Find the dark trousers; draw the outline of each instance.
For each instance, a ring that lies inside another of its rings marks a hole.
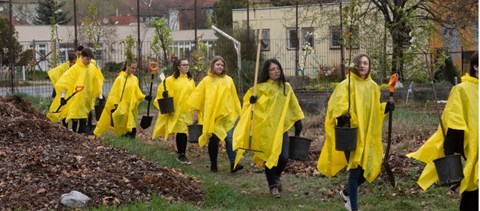
[[[132,128],[132,131],[130,132],[128,132],[122,136],[130,138],[135,139],[136,135],[136,128]]]
[[[81,134],[82,133],[86,133],[87,119],[72,119],[72,130],[77,133]]]
[[[278,177],[279,179],[286,166],[289,158],[289,142],[288,133],[284,133],[283,135],[282,150],[278,161],[277,166],[275,166],[270,169],[266,166],[265,167],[265,173],[267,180],[269,186],[276,185],[277,183]]]
[[[479,207],[479,200],[478,189],[474,191],[465,191],[462,193],[460,205],[460,210],[463,211],[477,211]]]
[[[177,133],[176,136],[176,145],[178,154],[184,154],[186,153],[187,143],[187,134],[183,133]]]
[[[213,137],[210,137],[208,145],[208,151],[210,159],[211,165],[211,166],[216,167],[217,167],[218,149],[219,144],[220,140],[214,133],[212,136]]]

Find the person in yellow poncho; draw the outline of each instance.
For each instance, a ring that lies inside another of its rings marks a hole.
[[[276,198],[280,198],[280,193],[282,189],[279,179],[288,162],[289,150],[289,145],[288,130],[297,122],[304,118],[302,110],[290,84],[286,82],[283,70],[281,64],[275,59],[268,59],[264,64],[256,90],[256,96],[253,96],[253,88],[249,89],[244,97],[240,120],[234,132],[233,139],[233,149],[237,151],[236,163],[240,160],[245,150],[249,148],[253,150],[253,159],[258,166],[265,165],[265,172],[271,195]],[[253,104],[255,105],[254,110],[253,129],[252,138],[250,132],[252,109]],[[251,138],[251,145],[249,142],[249,138]]]
[[[86,120],[92,106],[92,103],[95,98],[101,96],[103,83],[100,77],[101,73],[90,62],[94,52],[87,48],[81,52],[81,62],[78,62],[65,72],[58,80],[55,84],[55,90],[57,94],[50,107],[49,112],[47,115],[52,122],[56,122],[65,118],[65,122],[69,122],[71,120],[78,120],[79,124],[78,128],[74,128],[74,131],[78,133],[86,133]]]
[[[169,97],[173,97],[174,107],[174,113],[162,114],[159,112],[152,135],[152,140],[158,137],[162,137],[166,141],[171,140],[175,137],[176,145],[177,147],[178,159],[181,163],[190,164],[190,163],[185,154],[187,146],[187,137],[188,129],[187,125],[192,124],[193,118],[192,120],[193,113],[186,108],[186,102],[195,88],[195,83],[192,79],[192,76],[189,71],[189,61],[186,59],[178,59],[173,66],[173,74],[165,79],[158,87],[156,98],[153,102],[154,106],[158,109],[160,109],[159,105],[157,101],[163,98],[162,94],[164,93],[166,86]]]
[[[221,140],[224,144],[227,132],[231,130],[238,118],[240,111],[240,103],[233,80],[226,74],[225,61],[221,56],[215,56],[212,60],[208,73],[197,86],[187,101],[188,108],[194,111],[193,121],[195,124],[198,120],[198,113],[201,113],[203,125],[202,135],[198,138],[199,146],[203,146],[208,143],[208,151],[211,163],[210,170],[213,172],[218,172],[217,160],[218,154],[218,147]],[[233,162],[235,155],[231,148],[227,146],[227,153],[231,161],[231,167],[233,167]]]
[[[150,98],[145,96],[140,89],[138,79],[135,75],[137,68],[137,64],[135,60],[130,64],[125,63],[113,84],[107,99],[102,113],[94,131],[95,136],[101,137],[106,130],[113,130],[118,135],[122,135],[134,139],[136,136],[136,128],[138,113],[138,106],[142,100]]]
[[[442,131],[442,127],[440,125],[437,130],[416,152],[408,154],[408,157],[416,159],[425,163],[426,165],[417,183],[424,191],[439,179],[438,178],[435,166],[433,160],[456,153],[462,154],[465,159],[463,171],[464,178],[461,180],[460,187],[461,199],[460,206],[460,210],[478,210],[479,205],[478,200],[478,145],[479,141],[478,132],[478,54],[476,52],[470,59],[470,71],[460,79],[463,82],[453,87],[451,91],[441,118],[443,128],[447,131]],[[444,132],[447,132],[444,138]]]
[[[333,177],[342,169],[346,167],[349,172],[348,185],[347,189],[342,190],[338,193],[345,203],[344,205],[347,210],[358,210],[358,186],[366,181],[371,182],[379,175],[381,168],[383,151],[382,138],[382,126],[385,114],[394,108],[394,103],[380,103],[381,96],[379,86],[370,78],[371,66],[371,59],[365,54],[360,54],[354,57],[353,62],[355,66],[348,77],[337,85],[329,100],[325,120],[325,133],[326,139],[318,161],[317,168],[320,173],[328,177]],[[349,152],[335,151],[335,126],[343,126],[349,124],[353,127],[358,127],[358,132],[356,146],[356,150]],[[349,103],[348,94],[350,94],[350,109],[347,115],[348,103]],[[348,85],[350,79],[350,92]]]

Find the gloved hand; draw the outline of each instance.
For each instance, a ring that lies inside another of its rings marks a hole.
[[[351,117],[349,113],[347,113],[338,117],[337,118],[337,126],[342,127],[350,127],[350,121]]]
[[[105,97],[104,99],[103,95],[100,95],[98,99],[99,105],[104,105],[105,103]]]
[[[66,104],[67,102],[64,97],[61,97],[60,100],[60,105],[62,106]]]
[[[257,100],[257,97],[252,95],[249,100],[250,104],[255,104]]]
[[[303,128],[303,125],[301,120],[299,120],[294,123],[295,131],[295,136],[298,136],[296,137],[300,136],[301,132]]]
[[[388,101],[386,104],[386,105],[384,113],[389,113],[387,112],[393,111],[395,110],[395,106],[394,102],[392,102]]]
[[[145,97],[146,102],[147,101],[151,101],[152,100],[152,96],[148,95],[146,96]]]
[[[168,91],[164,91],[162,94],[163,99],[164,98],[167,98],[168,96]]]

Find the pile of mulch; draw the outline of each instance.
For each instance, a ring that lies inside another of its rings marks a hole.
[[[66,207],[60,203],[61,195],[76,190],[90,197],[89,206],[96,206],[103,205],[113,206],[150,200],[153,195],[158,195],[170,201],[190,202],[199,205],[203,204],[205,199],[205,192],[202,183],[196,179],[179,170],[161,167],[138,156],[130,154],[123,150],[111,147],[96,141],[90,141],[85,137],[69,131],[65,128],[58,124],[52,124],[44,115],[37,112],[30,103],[16,96],[10,97],[0,97],[0,159],[0,204],[3,209],[12,210],[25,209],[30,210],[61,209]]]

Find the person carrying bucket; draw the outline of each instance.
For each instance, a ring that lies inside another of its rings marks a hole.
[[[442,115],[440,124],[436,132],[415,152],[409,154],[406,156],[427,163],[417,183],[424,191],[438,180],[437,171],[434,164],[434,160],[457,153],[463,156],[465,160],[463,170],[463,178],[460,183],[460,191],[461,197],[460,206],[460,210],[478,210],[478,138],[478,53],[475,53],[470,59],[470,70],[461,79],[461,83],[453,87],[450,93]]]
[[[166,141],[175,139],[178,156],[178,161],[185,164],[190,164],[190,163],[186,156],[188,130],[187,125],[192,124],[193,120],[193,112],[188,110],[186,107],[186,103],[195,88],[195,83],[189,71],[189,61],[186,59],[180,59],[175,61],[173,67],[173,74],[165,79],[158,87],[157,94],[153,104],[159,111],[158,115],[152,135],[152,140],[158,137],[162,137]],[[160,106],[157,100],[164,98],[163,93],[168,90],[168,96],[173,97],[174,112],[162,114],[160,111]]]
[[[325,142],[318,161],[317,168],[320,173],[328,177],[333,177],[341,170],[346,167],[349,172],[349,175],[347,188],[339,191],[339,195],[344,203],[346,210],[358,210],[358,186],[366,181],[371,182],[376,179],[380,172],[382,167],[382,157],[383,153],[382,136],[382,126],[385,114],[394,109],[394,102],[384,103],[380,103],[380,99],[381,95],[379,87],[371,78],[371,59],[365,54],[358,54],[353,59],[354,67],[347,78],[338,84],[329,99],[326,113],[325,124]],[[335,127],[346,125],[358,128],[358,134],[353,140],[356,144],[356,148],[351,151],[336,151],[336,138]]]
[[[145,96],[140,89],[138,82],[138,78],[134,75],[137,70],[137,61],[131,58],[130,62],[125,62],[119,74],[115,80],[105,103],[104,109],[94,131],[94,136],[101,137],[106,130],[113,130],[118,135],[122,135],[134,139],[136,136],[136,128],[138,113],[138,106],[142,100],[150,98],[152,96]]]
[[[50,107],[47,117],[53,122],[59,121],[65,118],[66,123],[72,120],[77,120],[79,124],[78,129],[74,128],[74,132],[85,134],[88,115],[95,99],[102,96],[103,77],[99,71],[91,62],[91,60],[93,53],[90,49],[86,48],[81,51],[80,61],[67,70],[58,80],[55,84],[55,90],[57,94]]]
[[[207,74],[201,81],[195,89],[187,101],[188,108],[194,111],[193,124],[200,120],[198,113],[201,113],[203,125],[202,134],[198,139],[199,146],[203,146],[208,143],[208,151],[211,165],[209,170],[213,172],[218,172],[218,166],[217,162],[219,141],[225,142],[227,136],[227,132],[232,129],[239,116],[240,110],[240,103],[233,79],[227,75],[225,60],[220,56],[215,56],[212,60]],[[235,157],[236,153],[229,147],[226,148],[229,159]],[[231,162],[231,172],[238,170],[239,166],[235,170]]]

